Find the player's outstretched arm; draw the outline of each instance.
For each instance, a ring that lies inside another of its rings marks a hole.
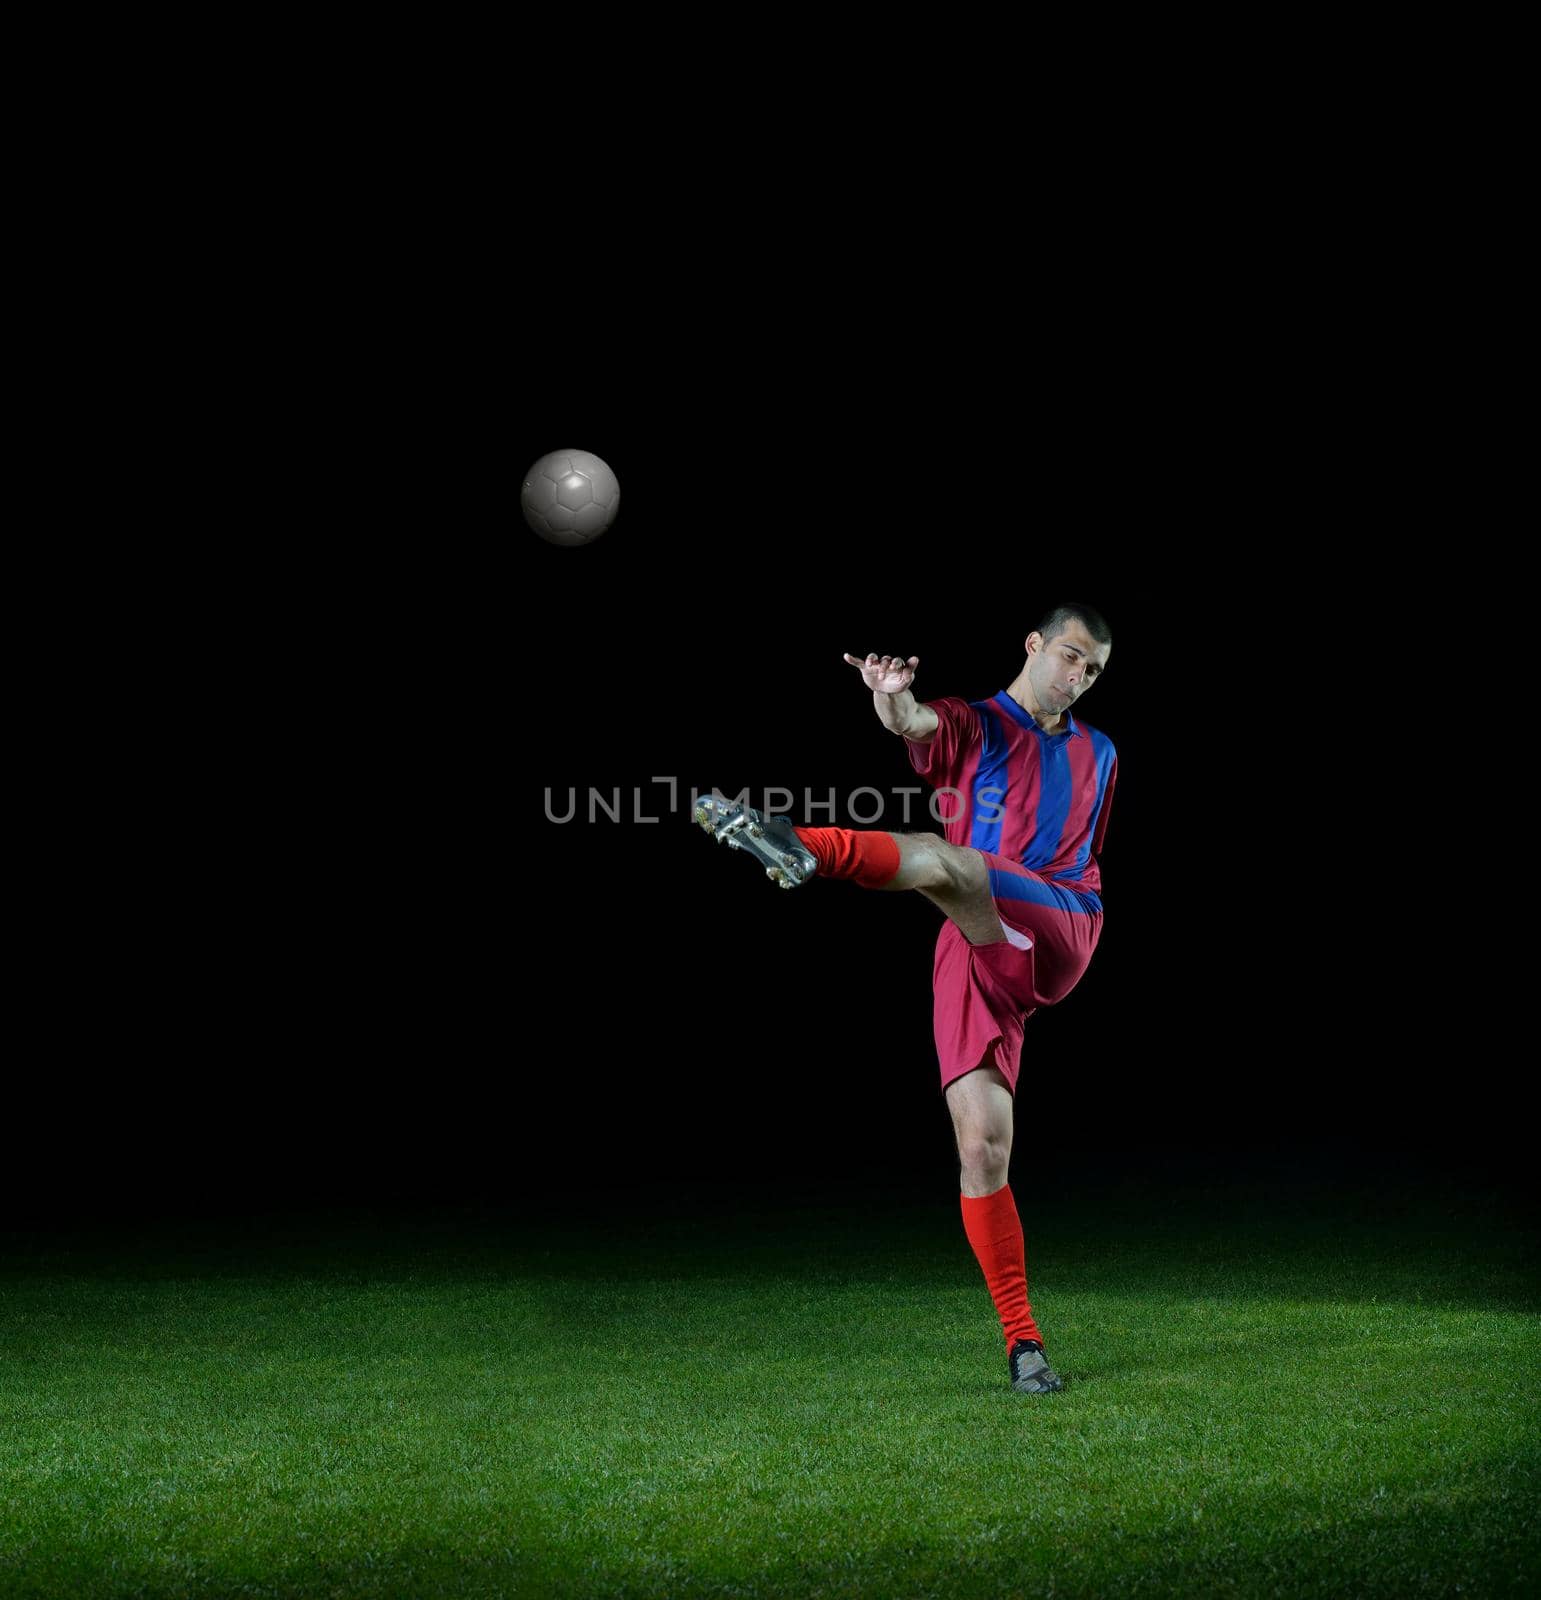
[[[842,658],[860,671],[865,685],[873,691],[875,709],[884,726],[895,733],[919,742],[929,741],[938,725],[938,717],[930,708],[917,703],[910,691],[919,663],[919,657],[878,656],[870,654],[863,660],[846,653]]]

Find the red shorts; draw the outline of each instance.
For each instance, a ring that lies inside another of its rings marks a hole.
[[[985,1064],[995,1065],[1015,1095],[1025,1021],[1039,1005],[1055,1004],[1071,991],[1087,968],[1101,932],[1103,913],[1099,896],[1054,885],[1009,858],[980,851],[990,869],[991,891],[1007,937],[998,943],[972,946],[952,920],[944,921],[936,946],[933,975],[934,1029],[943,1092],[952,1081]]]

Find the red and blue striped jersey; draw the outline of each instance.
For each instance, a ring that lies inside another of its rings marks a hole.
[[[913,767],[936,790],[948,788],[957,793],[937,796],[936,812],[944,821],[947,841],[1018,861],[1045,880],[1100,898],[1099,856],[1104,844],[1117,770],[1117,750],[1107,736],[1066,712],[1064,732],[1046,735],[1028,712],[1003,689],[990,699],[970,703],[954,696],[926,702],[939,720],[930,742],[903,741]]]

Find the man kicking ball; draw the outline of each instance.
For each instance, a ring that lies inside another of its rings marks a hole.
[[[1003,1325],[1012,1389],[1033,1394],[1064,1388],[1047,1359],[1028,1299],[1023,1230],[1007,1178],[1024,1022],[1038,1006],[1056,1004],[1072,990],[1088,966],[1104,922],[1099,865],[1116,778],[1117,754],[1109,738],[1071,715],[1071,708],[1097,683],[1110,655],[1111,631],[1101,615],[1086,605],[1056,606],[1025,639],[1026,661],[1013,683],[989,699],[970,703],[954,696],[918,704],[910,691],[920,658],[843,656],[861,673],[883,726],[902,738],[913,767],[938,791],[947,836],[799,826],[711,794],[698,800],[694,819],[719,840],[754,855],[783,889],[817,876],[847,879],[869,889],[919,891],[946,914],[936,945],[933,972],[935,1042],[959,1154],[962,1220]]]

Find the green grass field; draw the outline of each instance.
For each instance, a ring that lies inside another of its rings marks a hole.
[[[401,1227],[355,1214],[32,1242],[13,1236],[0,1263],[0,1596],[71,1596],[1308,1596],[1533,1595],[1541,1586],[1538,1306],[1534,1245],[1493,1196],[1123,1190],[1032,1205],[1014,1183],[1027,1227],[1031,1297],[1065,1392],[1021,1397],[1007,1388],[1004,1341],[958,1217],[956,1194],[728,1208],[702,1201],[519,1223],[468,1210]]]

